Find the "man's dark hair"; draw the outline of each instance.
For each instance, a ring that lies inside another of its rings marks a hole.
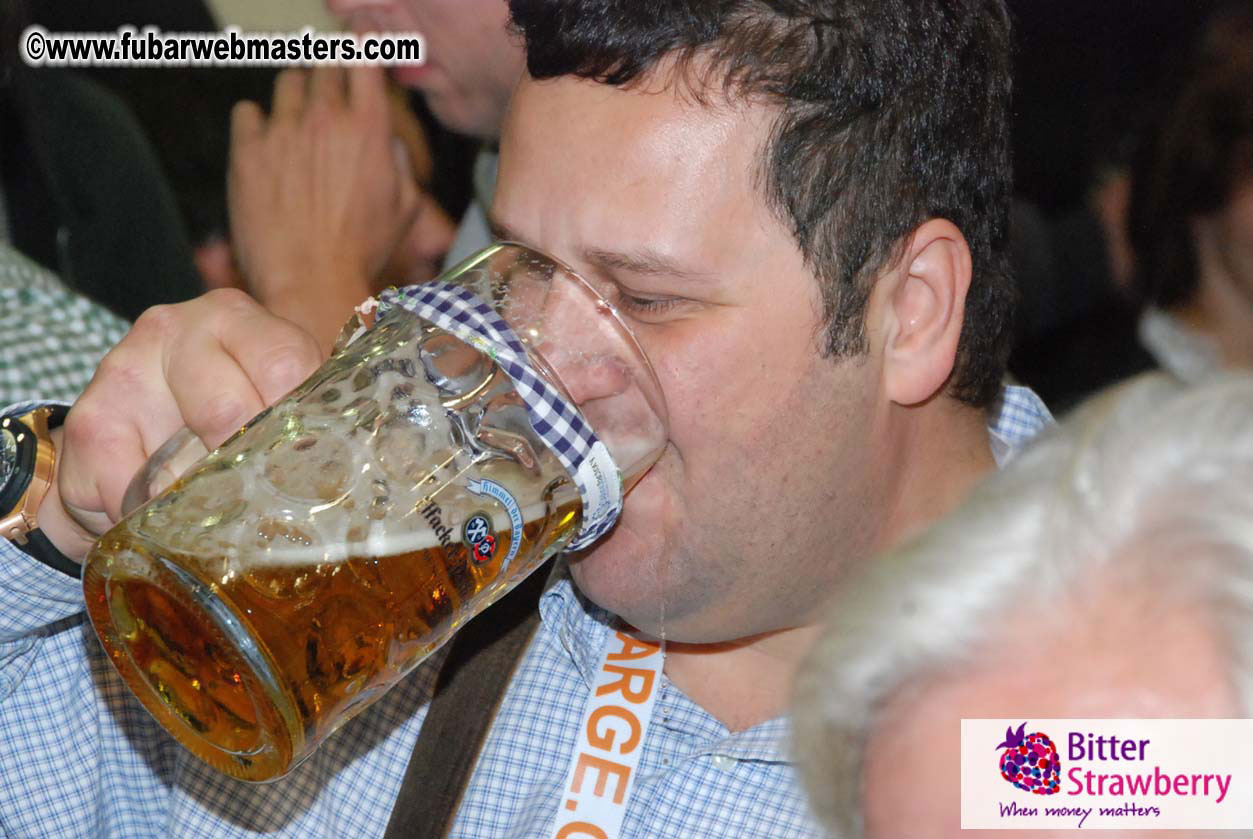
[[[950,392],[970,405],[988,405],[999,392],[1008,349],[1014,295],[1006,257],[1011,176],[1007,111],[1010,92],[1009,22],[1001,0],[509,0],[514,24],[526,40],[528,71],[536,80],[571,75],[626,87],[647,75],[664,58],[673,57],[695,93],[720,89],[733,96],[764,98],[781,109],[763,157],[762,182],[768,203],[790,229],[822,288],[828,354],[842,356],[866,352],[865,310],[875,277],[898,253],[905,236],[929,218],[948,218],[962,230],[973,253],[973,274]]]
[[[1144,143],[1132,176],[1132,192],[1128,210],[1128,231],[1136,260],[1136,283],[1142,302],[1168,308],[1191,301],[1198,291],[1200,280],[1192,229],[1194,219],[1222,210],[1229,202],[1235,187],[1253,177],[1253,57],[1248,53],[1249,37],[1253,35],[1253,1],[1229,5],[1206,24],[1191,66],[1184,73],[1182,83]]]

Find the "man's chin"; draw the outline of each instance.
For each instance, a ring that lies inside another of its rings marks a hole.
[[[709,639],[723,640],[720,627],[716,630],[703,626],[707,619],[703,612],[709,603],[701,588],[694,588],[682,573],[683,563],[674,556],[661,557],[656,549],[651,552],[637,542],[633,548],[626,543],[615,544],[612,538],[587,553],[570,556],[570,571],[573,582],[583,596],[644,634],[680,641],[703,642]]]
[[[663,595],[666,590],[656,572],[656,565],[644,550],[632,550],[627,540],[619,541],[616,534],[591,550],[571,557],[570,570],[574,583],[581,593],[595,604],[621,618],[638,629],[648,632],[660,631],[661,625]]]
[[[643,632],[660,633],[663,618],[668,632],[671,622],[681,619],[680,611],[690,610],[691,604],[682,596],[692,591],[686,579],[688,564],[685,551],[670,536],[677,531],[675,493],[670,489],[674,482],[667,478],[664,458],[627,494],[622,515],[614,529],[591,549],[571,557],[570,566],[573,579],[581,592],[595,604],[613,613]]]

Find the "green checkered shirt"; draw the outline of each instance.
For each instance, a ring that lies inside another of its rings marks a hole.
[[[0,243],[0,408],[25,400],[72,402],[90,380],[102,356],[127,333],[129,324],[104,308],[69,289],[52,274],[7,245]]]

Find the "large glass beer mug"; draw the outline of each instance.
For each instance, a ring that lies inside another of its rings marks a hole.
[[[86,560],[83,577],[88,614],[111,660],[148,711],[189,750],[225,773],[248,781],[282,776],[449,638],[454,631],[555,553],[588,545],[614,524],[624,492],[652,465],[666,442],[666,415],[657,381],[645,357],[611,305],[573,272],[529,248],[495,245],[430,284],[388,291],[315,374],[148,501],[149,488],[199,448],[186,431],[161,449],[127,494],[145,502],[104,535]]]

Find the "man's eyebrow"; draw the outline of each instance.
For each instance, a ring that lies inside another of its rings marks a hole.
[[[594,248],[583,251],[581,256],[588,264],[607,272],[619,271],[644,276],[658,276],[689,280],[712,280],[712,275],[682,267],[672,259],[654,250],[647,248],[634,249],[629,252],[622,252]],[[526,240],[499,219],[489,214],[487,220],[489,231],[495,240],[516,242],[526,245]]]
[[[643,276],[657,276],[688,280],[707,281],[712,279],[712,275],[686,268],[667,256],[649,248],[639,248],[626,252],[592,249],[584,251],[583,258],[589,263],[605,270],[625,272]]]

